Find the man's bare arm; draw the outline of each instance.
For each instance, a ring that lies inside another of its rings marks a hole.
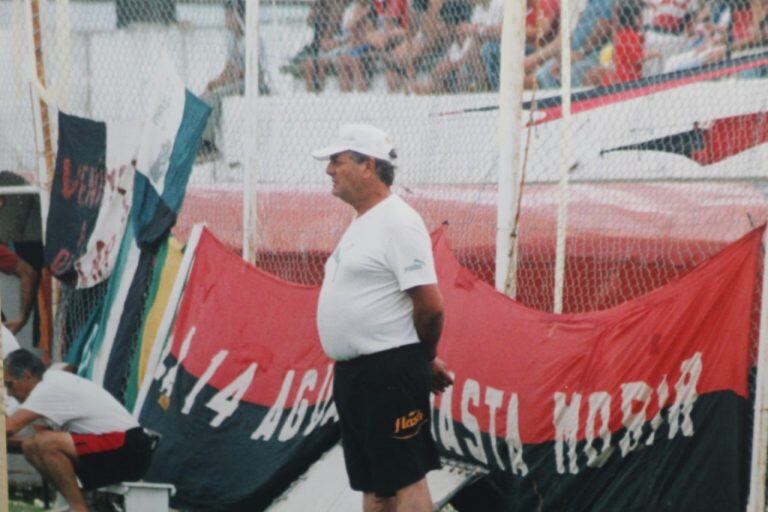
[[[413,316],[414,324],[420,341],[430,362],[432,377],[432,392],[441,392],[453,382],[447,370],[445,363],[437,357],[437,346],[442,332],[444,321],[444,312],[443,299],[439,289],[436,284],[417,286],[407,290],[413,303],[414,311]]]
[[[442,296],[436,284],[413,287],[407,290],[412,300],[414,309],[413,316],[414,323],[418,336],[429,359],[433,359],[436,355],[437,347],[442,331],[444,319],[443,302]]]
[[[20,288],[21,310],[19,317],[6,322],[6,325],[11,332],[15,334],[19,332],[24,326],[30,317],[34,304],[35,296],[37,285],[38,274],[27,262],[19,257],[12,273],[18,277],[20,281]]]
[[[6,419],[6,434],[9,438],[13,436],[26,426],[41,417],[40,415],[27,409],[20,408],[12,415]]]

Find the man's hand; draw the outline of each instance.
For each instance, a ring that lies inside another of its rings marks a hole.
[[[40,415],[22,407],[15,411],[16,412],[6,419],[6,434],[8,437],[12,437],[29,424],[41,417]]]
[[[430,362],[431,378],[431,389],[433,393],[438,394],[444,391],[449,386],[453,384],[453,380],[448,371],[446,363],[437,357]]]

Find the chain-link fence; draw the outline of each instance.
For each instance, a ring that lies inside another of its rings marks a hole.
[[[243,238],[243,200],[246,171],[253,177],[255,263],[285,279],[313,285],[320,281],[323,263],[354,212],[332,196],[322,163],[311,160],[310,151],[327,143],[342,122],[363,121],[379,125],[392,135],[399,152],[394,190],[421,212],[431,230],[447,223],[448,238],[460,261],[484,280],[494,281],[499,144],[520,144],[524,171],[515,273],[518,300],[540,310],[553,310],[559,187],[564,168],[568,178],[563,310],[571,313],[612,307],[671,281],[766,219],[766,162],[768,158],[767,5],[761,0],[571,0],[569,26],[562,26],[559,0],[527,0],[524,55],[508,57],[522,59],[525,106],[521,141],[497,140],[502,1],[498,0],[317,0],[313,2],[261,2],[255,31],[245,26],[253,1],[40,1],[36,19],[28,1],[0,0],[0,155],[0,168],[36,178],[48,128],[55,151],[55,115],[46,127],[36,121],[37,95],[42,93],[50,108],[107,121],[136,120],[147,97],[154,54],[168,52],[187,87],[215,108],[195,167],[177,232],[183,239],[193,222],[205,221],[228,246],[240,251]],[[569,139],[562,139],[562,58],[569,60],[573,97]],[[44,74],[46,90],[30,89],[27,78],[37,75],[39,63]],[[247,54],[258,45],[258,74],[249,75]],[[258,94],[250,103],[245,95],[246,80],[256,81]],[[91,298],[66,307],[88,311]],[[568,35],[570,51],[562,56],[562,37]]]

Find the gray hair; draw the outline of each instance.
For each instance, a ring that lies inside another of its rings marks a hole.
[[[20,379],[24,377],[24,372],[28,370],[33,377],[42,378],[43,374],[46,370],[44,363],[33,353],[26,349],[19,349],[12,352],[5,358],[4,362],[5,372],[15,379]]]
[[[394,183],[394,174],[396,166],[389,161],[382,159],[374,158],[375,162],[375,170],[377,175],[382,182],[389,187]],[[358,163],[364,163],[370,156],[354,151],[350,151],[352,158]],[[389,158],[393,160],[397,158],[396,150],[392,149],[389,154]]]

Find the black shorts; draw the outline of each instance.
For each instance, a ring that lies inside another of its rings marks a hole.
[[[124,432],[113,432],[100,435],[88,434],[71,434],[78,456],[78,460],[75,466],[75,471],[84,489],[88,490],[125,481],[135,481],[141,479],[148,469],[151,458],[152,448],[152,441],[142,428],[134,428]]]
[[[333,393],[340,419],[343,449],[346,467],[352,489],[372,493],[380,497],[391,497],[400,489],[422,479],[429,470],[439,469],[440,463],[436,446],[430,432],[430,404],[429,397],[431,377],[429,364],[421,346],[417,343],[336,363]]]

